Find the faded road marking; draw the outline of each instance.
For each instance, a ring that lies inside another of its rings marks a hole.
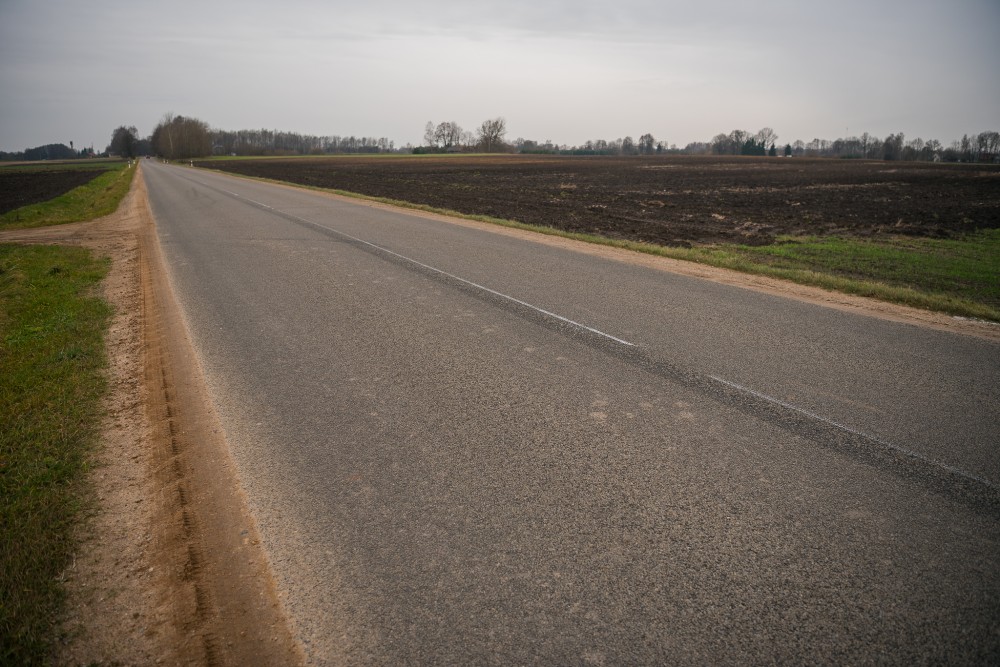
[[[378,245],[324,225],[278,209],[227,190],[222,190],[226,194],[300,222],[338,235],[357,243],[365,245],[409,263],[500,298],[504,299],[535,311],[546,316],[613,341],[623,346],[636,347],[633,343],[627,341],[513,297],[423,263]]]
[[[709,374],[710,379],[716,382],[803,415],[843,431],[870,441],[889,449],[928,464],[945,470],[951,473],[977,482],[992,488],[994,485],[988,480],[923,455],[917,452],[885,441],[875,436],[857,430],[807,410],[733,382]]]

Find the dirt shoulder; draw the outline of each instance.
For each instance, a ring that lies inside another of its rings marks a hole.
[[[292,638],[253,519],[249,514],[221,428],[214,413],[182,319],[166,276],[140,170],[129,193],[115,214],[90,222],[0,233],[0,242],[81,245],[113,260],[102,293],[116,311],[107,338],[110,394],[106,406],[102,441],[91,476],[97,510],[80,529],[80,550],[65,576],[69,596],[55,657],[59,664],[180,664],[203,665],[294,664],[303,662],[302,654]]]

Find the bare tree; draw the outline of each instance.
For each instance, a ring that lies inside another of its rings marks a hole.
[[[460,144],[462,129],[455,121],[450,122],[442,122],[435,128],[434,135],[435,142],[445,149],[449,149]]]
[[[980,132],[976,137],[975,144],[979,159],[990,161],[994,160],[1000,151],[1000,133],[993,131]]]
[[[656,141],[652,134],[648,133],[641,135],[638,144],[639,152],[643,154],[652,154],[656,148]]]
[[[905,143],[902,153],[902,159],[907,160],[916,160],[920,159],[925,146],[925,142],[922,138],[918,137]]]
[[[734,155],[740,154],[747,140],[750,136],[748,131],[736,129],[731,132],[729,136],[730,142],[730,153]]]
[[[860,145],[861,153],[863,157],[867,157],[871,146],[874,140],[872,136],[868,132],[864,132],[860,138]]]
[[[970,161],[975,161],[975,137],[971,138],[966,134],[963,134],[960,145],[960,149],[963,160]]]
[[[905,138],[902,132],[897,134],[891,134],[883,141],[883,160],[900,160],[903,156],[903,150],[905,142]]]
[[[734,152],[733,147],[733,140],[730,135],[720,133],[714,137],[710,143],[711,143],[712,152],[718,155],[732,154]]]
[[[436,145],[436,140],[435,127],[432,121],[428,121],[425,126],[424,137],[424,141],[427,146],[432,147]]]
[[[755,138],[760,145],[765,148],[770,148],[775,146],[778,136],[772,128],[768,127],[763,127],[755,136]]]
[[[503,148],[506,131],[506,121],[502,116],[494,119],[484,121],[478,129],[478,141],[480,148],[486,152],[494,152]]]
[[[174,149],[172,131],[172,127],[175,116],[174,112],[166,112],[157,127],[158,130],[161,127],[165,129],[166,149],[157,151],[162,155],[174,154]],[[156,142],[154,138],[154,151],[157,150]],[[154,137],[156,136],[155,130],[154,132]]]

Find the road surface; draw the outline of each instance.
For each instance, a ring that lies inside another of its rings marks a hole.
[[[464,225],[194,169],[146,162],[142,165],[168,269],[299,641],[316,664],[692,664],[912,662],[994,663],[1000,659],[1000,343],[893,322],[695,279]]]

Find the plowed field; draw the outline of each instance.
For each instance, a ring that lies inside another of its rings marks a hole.
[[[92,170],[14,170],[10,168],[0,168],[0,214],[25,206],[50,200],[90,181],[104,173],[104,169]]]
[[[199,165],[219,170],[424,204],[471,214],[480,214],[566,230],[674,246],[713,243],[768,244],[779,234],[869,237],[893,234],[951,239],[969,230],[1000,227],[1000,165],[957,165],[792,158],[670,157],[582,157],[505,155],[501,156],[395,156],[206,161]]]

